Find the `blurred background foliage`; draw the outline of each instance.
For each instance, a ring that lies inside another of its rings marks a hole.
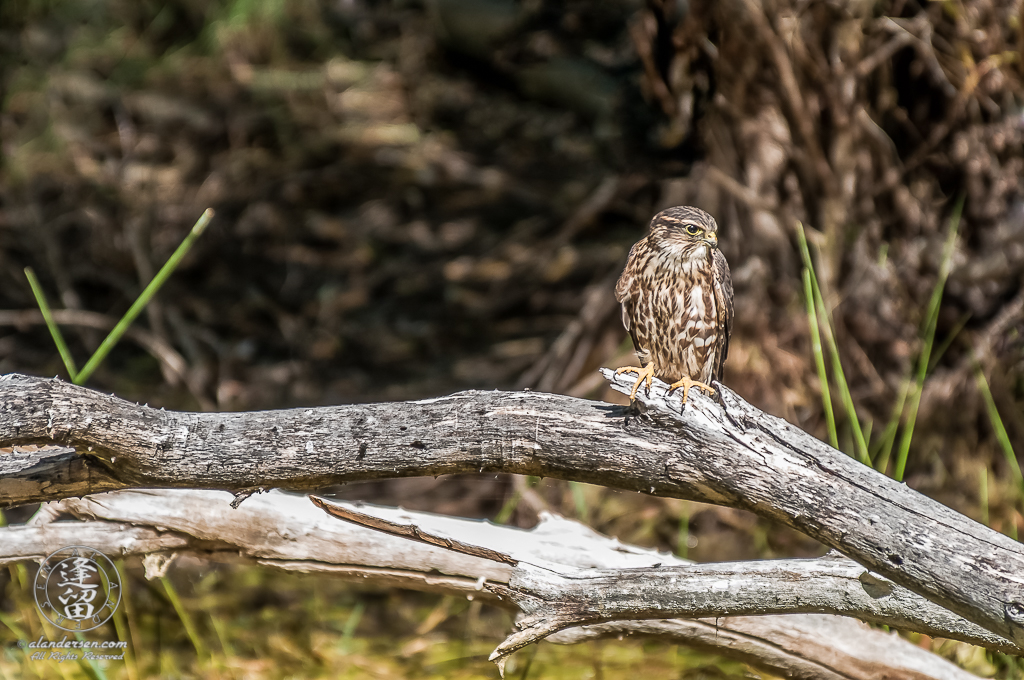
[[[594,369],[633,361],[611,289],[627,253],[655,211],[686,202],[716,215],[736,286],[737,322],[724,381],[743,397],[1014,537],[1022,526],[1022,485],[1015,453],[1024,450],[1024,113],[1024,11],[1020,0],[765,1],[333,0],[5,0],[0,6],[0,370],[52,375],[63,372],[21,270],[34,267],[81,364],[209,206],[218,214],[185,261],[88,384],[154,405],[191,410],[239,410],[427,397],[468,388],[529,388],[616,401]],[[529,525],[546,509],[581,517],[606,534],[707,560],[821,554],[820,545],[746,513],[553,481],[491,476],[376,482],[337,489],[338,496]],[[980,673],[1018,677],[1014,664],[947,645],[942,651]],[[205,566],[180,577],[184,598],[202,611]],[[236,602],[222,624],[239,633],[253,612]],[[328,584],[312,582],[289,591],[307,607]],[[19,579],[13,574],[1,610],[17,611]],[[429,599],[411,596],[399,607],[411,621]],[[158,653],[132,672],[169,673]],[[700,663],[670,655],[669,668],[704,668]],[[820,326],[825,349],[816,357],[810,337]],[[956,199],[964,209],[948,241]],[[230,595],[243,582],[227,579],[219,587]],[[798,221],[809,245],[801,255]]]

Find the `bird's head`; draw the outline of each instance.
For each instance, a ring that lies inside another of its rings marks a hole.
[[[711,215],[701,209],[689,206],[677,206],[665,210],[654,216],[651,223],[649,241],[657,248],[682,261],[710,258],[718,246],[717,223]]]

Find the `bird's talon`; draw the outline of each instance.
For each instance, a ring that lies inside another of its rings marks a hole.
[[[715,393],[715,389],[702,382],[689,379],[685,377],[669,386],[668,394],[670,394],[681,386],[683,389],[682,403],[685,404],[687,400],[690,387],[696,387],[701,390],[706,392],[710,397]]]
[[[654,373],[653,367],[649,364],[648,366],[642,368],[629,366],[620,368],[616,370],[616,375],[626,372],[635,372],[638,376],[629,396],[632,402],[641,383],[645,383],[648,391],[650,390]]]

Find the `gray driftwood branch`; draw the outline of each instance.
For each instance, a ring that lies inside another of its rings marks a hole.
[[[491,658],[498,659],[563,629],[588,624],[624,620],[715,617],[805,613],[837,614],[943,638],[955,639],[1009,653],[1019,651],[1012,643],[877,575],[836,552],[819,559],[766,560],[748,562],[695,564],[661,553],[654,564],[620,563],[611,568],[597,562],[573,568],[559,544],[553,543],[543,551],[524,549],[518,542],[490,533],[482,522],[475,534],[462,530],[454,532],[429,516],[392,508],[352,505],[311,497],[314,503],[333,516],[377,531],[471,556],[513,565],[508,583],[487,583],[487,589],[502,598],[509,598],[526,615],[517,622],[520,629],[497,648]]]
[[[177,555],[194,555],[222,561],[247,560],[282,569],[326,573],[363,583],[435,591],[513,608],[514,599],[495,590],[515,587],[517,564],[543,563],[557,572],[580,574],[618,569],[682,568],[689,563],[672,555],[624,544],[598,534],[578,522],[546,514],[536,528],[527,531],[488,523],[351,503],[329,503],[329,509],[381,521],[405,534],[419,533],[425,540],[418,542],[329,517],[303,497],[276,491],[252,497],[236,510],[230,507],[232,496],[224,492],[192,490],[117,491],[45,504],[28,525],[0,528],[0,566],[23,560],[37,560],[72,543],[83,543],[109,554],[142,557],[149,576],[162,576]],[[897,636],[873,629],[853,619],[826,615],[766,615],[691,619],[625,620],[562,630],[546,639],[569,645],[598,637],[635,635],[686,644],[750,663],[777,675],[808,680],[874,680],[880,677],[914,680],[967,680],[974,676]],[[437,547],[430,542],[479,548],[497,561]],[[51,521],[69,514],[81,519],[77,522]]]
[[[549,476],[745,509],[786,524],[838,550],[873,571],[1022,647],[1024,635],[1024,546],[862,465],[776,417],[762,413],[722,386],[723,407],[695,392],[685,407],[659,383],[640,399],[649,407],[645,416],[630,415],[624,407],[549,394],[471,391],[419,402],[355,405],[246,413],[174,413],[148,408],[55,380],[9,375],[0,379],[0,445],[56,442],[75,448],[76,454],[0,455],[0,504],[11,505],[129,487],[188,487],[242,491],[271,487],[310,489],[344,481],[481,471]],[[606,374],[617,389],[628,389],[630,378]]]

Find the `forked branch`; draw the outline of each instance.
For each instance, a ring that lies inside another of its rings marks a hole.
[[[669,554],[627,545],[600,535],[578,522],[548,515],[531,531],[482,522],[352,503],[324,503],[332,514],[357,518],[377,530],[334,520],[303,497],[275,491],[253,496],[237,509],[231,508],[232,495],[223,492],[190,490],[113,491],[44,505],[28,525],[0,528],[0,566],[18,561],[35,560],[70,544],[83,543],[110,555],[141,557],[150,577],[163,575],[178,554],[194,554],[206,559],[236,562],[243,559],[279,569],[326,573],[363,584],[434,591],[514,608],[514,598],[494,592],[504,587],[512,589],[513,569],[507,559],[496,561],[475,556],[479,548],[493,556],[509,550],[518,564],[546,563],[553,572],[579,573],[684,566],[688,563]],[[825,615],[771,615],[692,619],[623,620],[562,630],[547,639],[566,645],[598,637],[635,635],[684,644],[747,662],[779,676],[809,680],[874,680],[879,677],[948,680],[966,680],[975,677],[903,639],[868,627],[854,619]],[[52,521],[70,514],[81,521]],[[382,531],[396,526],[399,535]],[[416,536],[422,540],[411,542],[403,536]]]
[[[934,636],[959,640],[1009,653],[1019,652],[1012,643],[871,572],[835,551],[820,559],[769,560],[749,562],[693,564],[663,554],[656,564],[622,563],[613,568],[565,566],[567,561],[556,546],[542,552],[491,535],[482,523],[476,535],[452,534],[450,529],[425,517],[389,508],[340,504],[311,496],[314,503],[333,516],[381,532],[468,555],[513,565],[507,583],[487,583],[486,588],[500,597],[510,599],[525,614],[517,622],[519,629],[495,650],[491,660],[497,660],[563,629],[589,624],[629,620],[818,613],[836,614]]]

